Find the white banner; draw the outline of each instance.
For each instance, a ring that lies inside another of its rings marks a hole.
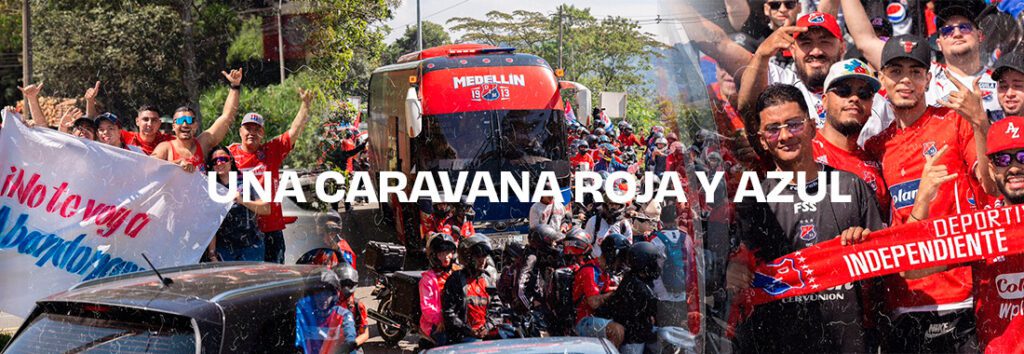
[[[89,141],[44,128],[29,128],[6,112],[0,134],[0,311],[24,317],[30,313],[36,301],[83,281],[148,269],[143,253],[159,268],[197,263],[231,205],[215,202],[208,195],[206,178],[200,173],[186,173],[173,164],[97,142]]]

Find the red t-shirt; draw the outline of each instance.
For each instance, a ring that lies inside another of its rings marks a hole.
[[[601,269],[596,260],[590,260],[581,267],[576,273],[574,277],[573,292],[573,299],[577,304],[577,323],[583,318],[591,315],[593,311],[587,303],[586,298],[610,292],[609,287],[613,284],[608,274]]]
[[[147,155],[151,155],[156,146],[161,142],[173,140],[174,136],[158,132],[156,133],[154,141],[150,143],[144,141],[139,133],[122,130],[120,132],[122,144],[131,145],[139,147]]]
[[[229,146],[238,169],[243,172],[253,172],[262,184],[263,172],[270,172],[271,178],[271,197],[275,198],[279,180],[279,171],[283,161],[294,146],[290,135],[286,132],[279,136],[266,142],[254,153],[250,153],[243,150],[241,144],[236,143]],[[262,232],[270,232],[284,230],[285,224],[282,213],[281,204],[271,202],[271,214],[259,216],[258,222]]]
[[[890,200],[884,179],[882,175],[881,166],[859,147],[855,147],[855,151],[849,152],[832,144],[818,132],[813,140],[813,148],[815,160],[820,163],[830,166],[837,169],[855,174],[868,184],[875,192],[879,207],[884,216],[889,210]]]
[[[1011,255],[973,262],[973,275],[976,324],[980,344],[986,353],[1009,353],[1024,354],[1024,346],[1020,345],[1024,338],[1024,255]],[[1000,198],[992,201],[985,209],[1006,207],[1004,199]]]
[[[474,279],[467,279],[467,283],[465,287],[466,299],[466,324],[475,331],[485,326],[488,320],[487,311],[490,301],[490,297],[486,290],[487,286],[487,281],[485,277],[481,276]]]
[[[947,145],[949,150],[935,163],[945,165],[950,174],[958,174],[955,179],[946,183],[938,192],[930,207],[930,217],[939,217],[970,212],[977,209],[974,195],[983,194],[973,172],[977,158],[973,130],[969,123],[951,109],[930,107],[910,126],[904,129],[896,122],[865,143],[866,151],[877,160],[881,162],[883,177],[887,184],[891,199],[890,210],[890,224],[895,225],[905,224],[911,212],[925,162],[925,156],[931,156]],[[961,304],[971,296],[971,270],[969,266],[961,266],[920,279],[907,280],[899,276],[888,276],[884,278],[886,288],[886,306],[891,309],[949,304],[946,309],[967,308],[967,304]]]
[[[355,323],[356,335],[357,336],[367,330],[367,313],[365,305],[361,302],[356,300],[354,295],[349,297],[348,301],[341,300],[339,305],[341,305],[348,309],[352,314]]]

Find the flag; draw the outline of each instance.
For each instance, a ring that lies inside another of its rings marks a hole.
[[[567,123],[572,124],[579,124],[575,115],[572,107],[570,103],[566,100],[564,103],[565,109],[564,108],[564,113]]]

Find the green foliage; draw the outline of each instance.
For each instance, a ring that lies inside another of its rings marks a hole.
[[[317,18],[316,28],[310,36],[313,50],[310,64],[317,78],[313,87],[325,100],[343,99],[353,92],[364,93],[368,84],[369,74],[376,65],[384,48],[383,39],[386,29],[370,26],[390,17],[392,4],[385,0],[310,0],[309,4]]]
[[[418,50],[417,35],[417,26],[407,26],[404,34],[393,43],[387,46],[386,50],[382,57],[381,64],[386,65],[395,63],[401,55],[417,51]],[[429,48],[452,43],[450,36],[440,24],[435,23],[428,21],[423,21],[423,48]]]
[[[663,45],[655,40],[652,34],[642,32],[636,21],[614,16],[599,20],[590,14],[590,10],[562,5],[562,14],[564,79],[579,82],[589,87],[595,95],[594,102],[599,102],[599,91],[625,91],[630,93],[631,99],[643,89],[643,73],[651,68],[651,59]],[[558,66],[558,43],[559,19],[557,15],[551,16],[538,12],[519,10],[510,13],[494,11],[487,14],[485,19],[458,17],[450,19],[451,30],[465,32],[461,41],[516,47],[519,52],[537,55],[543,58],[554,67]]]
[[[227,47],[238,28],[239,21],[235,11],[236,1],[167,0],[159,1],[119,0],[97,1],[50,0],[33,5],[34,57],[36,81],[46,81],[46,95],[78,97],[96,80],[103,81],[99,101],[106,104],[106,110],[129,115],[141,104],[154,104],[167,111],[188,102],[187,87],[200,87],[210,83],[221,82],[220,71],[224,70]],[[185,23],[181,11],[187,5],[193,12],[193,32],[197,77],[193,80],[186,80],[184,70]]]
[[[0,333],[0,348],[1,348],[5,347],[8,342],[12,339],[12,335],[4,333]]]
[[[258,17],[254,17],[243,22],[237,35],[228,48],[227,53],[227,63],[241,63],[252,60],[258,60],[262,59],[263,52],[262,31],[262,19]]]

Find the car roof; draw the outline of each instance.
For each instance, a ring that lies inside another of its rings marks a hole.
[[[547,337],[543,338],[510,339],[475,342],[434,348],[424,353],[431,354],[444,353],[448,354],[475,353],[497,353],[508,352],[520,354],[561,353],[619,353],[611,343],[604,339],[588,337]]]
[[[319,283],[321,272],[326,268],[310,265],[287,265],[253,262],[219,262],[170,268],[160,270],[161,275],[172,280],[172,284],[165,287],[152,271],[144,271],[82,283],[64,292],[53,295],[42,301],[93,303],[134,307],[146,307],[176,313],[184,307],[196,307],[195,300],[202,300],[208,303],[221,303],[265,289],[293,288],[297,292]]]

